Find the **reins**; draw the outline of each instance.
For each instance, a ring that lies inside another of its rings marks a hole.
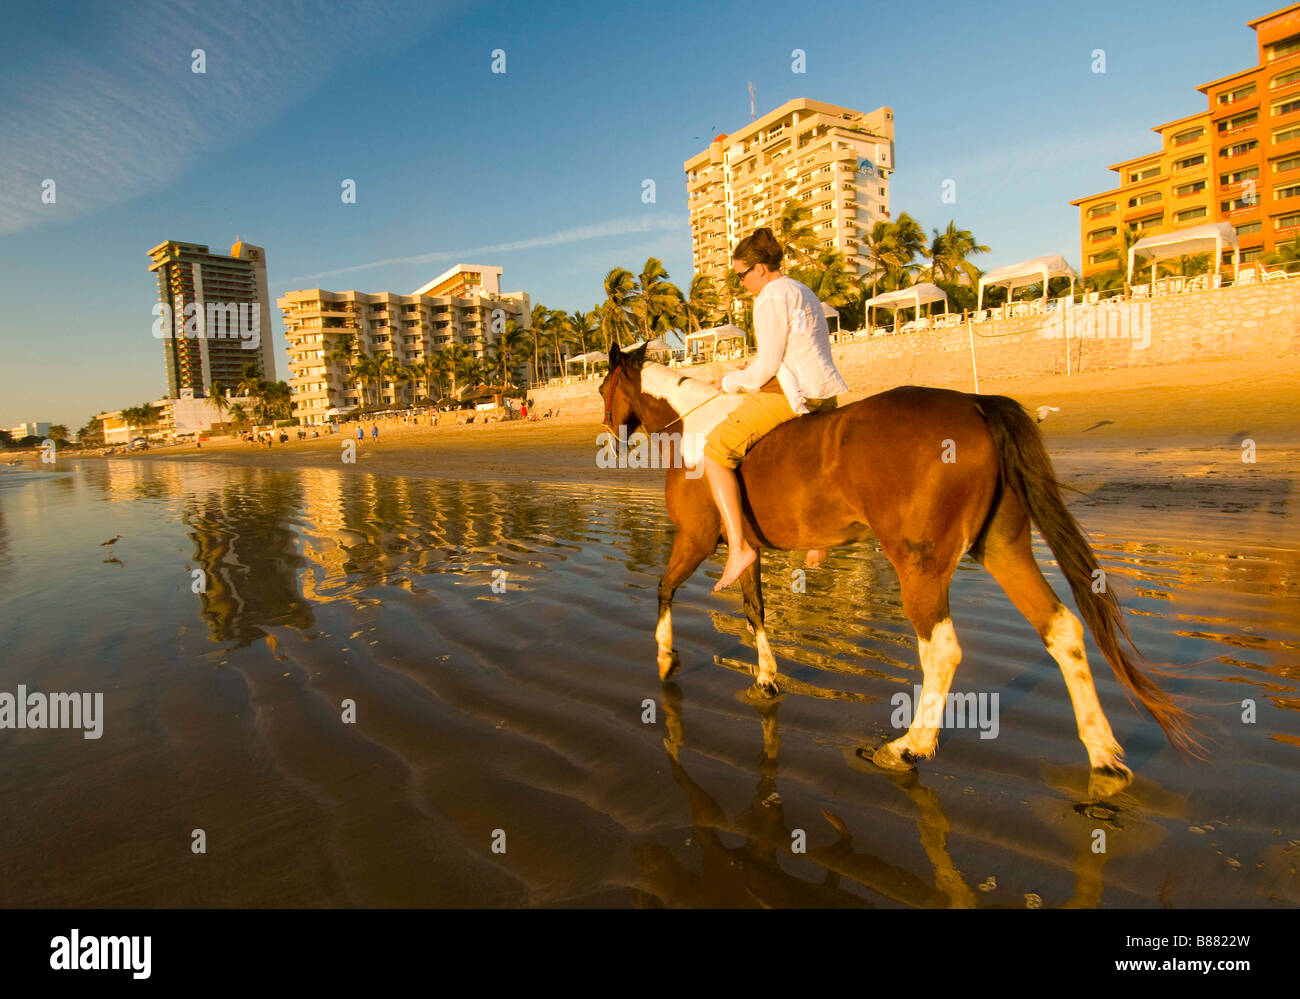
[[[624,368],[620,365],[614,369],[608,392],[608,401],[605,408],[605,426],[612,434],[612,403],[617,380]],[[646,431],[650,433],[661,433],[698,409],[726,393],[720,390],[711,396],[672,420],[657,431]]]

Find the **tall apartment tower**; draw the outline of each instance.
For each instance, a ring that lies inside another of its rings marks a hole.
[[[807,205],[822,246],[842,252],[849,267],[863,274],[870,264],[862,249],[865,236],[876,222],[890,219],[889,179],[895,167],[893,111],[885,106],[866,113],[807,99],[796,98],[735,132],[715,137],[708,148],[685,162],[695,271],[721,281],[730,265],[730,252],[740,240],[765,224],[775,229],[783,206],[794,197]]]
[[[1118,187],[1070,202],[1080,209],[1081,262],[1085,279],[1112,268],[1121,255],[1122,231],[1127,227],[1144,236],[1212,222],[1229,222],[1238,234],[1241,264],[1253,262],[1300,234],[1300,2],[1246,22],[1255,33],[1255,65],[1196,87],[1206,99],[1206,109],[1151,129],[1161,136],[1161,149],[1108,167],[1118,174]],[[1233,262],[1230,251],[1219,263],[1224,268]]]
[[[230,389],[241,380],[244,364],[253,363],[264,380],[276,380],[269,294],[264,249],[238,240],[228,256],[211,253],[206,245],[167,241],[150,250],[150,270],[157,274],[160,303],[170,308],[170,325],[161,324],[169,398],[180,398],[182,394],[205,397],[215,381]]]

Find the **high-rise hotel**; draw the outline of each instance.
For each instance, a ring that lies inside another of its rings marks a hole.
[[[352,356],[362,353],[395,359],[397,363],[411,368],[454,343],[462,344],[472,356],[483,360],[487,349],[496,345],[505,323],[512,319],[522,328],[531,328],[530,302],[527,292],[500,292],[501,267],[457,265],[409,295],[316,289],[291,291],[276,301],[284,316],[288,346],[293,415],[300,424],[321,424],[335,411],[344,413],[362,403],[357,386],[350,374],[350,361],[336,354],[342,336],[351,336]],[[378,398],[394,405],[413,400],[415,392],[387,379],[379,387]]]
[[[851,268],[863,273],[870,264],[862,243],[876,221],[890,219],[889,179],[895,168],[893,111],[885,106],[866,113],[807,99],[796,98],[737,131],[715,137],[708,148],[685,162],[695,270],[721,282],[730,266],[730,253],[739,241],[764,224],[776,230],[782,208],[792,197],[807,205],[822,246],[840,251]]]
[[[1085,278],[1114,268],[1126,226],[1143,236],[1211,222],[1231,222],[1238,236],[1241,263],[1252,262],[1300,233],[1300,2],[1247,23],[1256,32],[1257,64],[1197,87],[1209,101],[1207,109],[1153,128],[1161,137],[1161,149],[1108,167],[1119,175],[1118,187],[1070,202],[1080,208],[1082,272]],[[1221,266],[1231,265],[1231,253],[1226,251]]]
[[[207,246],[168,240],[150,250],[150,270],[157,274],[159,302],[168,307],[171,325],[161,324],[169,398],[207,397],[213,382],[219,382],[229,391],[241,380],[244,364],[253,363],[262,379],[275,381],[273,336],[264,248],[237,241],[228,256],[211,253]]]

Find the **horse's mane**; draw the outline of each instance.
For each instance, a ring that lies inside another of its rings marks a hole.
[[[674,369],[657,362],[647,361],[642,366],[642,390],[663,398],[679,412],[700,404],[719,392],[718,385],[680,373],[679,369]]]

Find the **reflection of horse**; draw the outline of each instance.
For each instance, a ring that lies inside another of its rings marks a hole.
[[[948,585],[962,556],[968,553],[986,567],[1037,631],[1064,674],[1079,732],[1095,774],[1121,785],[1132,777],[1099,702],[1087,662],[1081,624],[1047,584],[1031,552],[1031,519],[1056,557],[1095,641],[1127,692],[1137,697],[1179,749],[1195,749],[1187,714],[1135,666],[1119,640],[1131,643],[1119,606],[1085,538],[1063,503],[1040,432],[1019,404],[1008,398],[904,386],[832,411],[806,415],[779,426],[756,444],[739,467],[745,535],[753,546],[791,550],[835,547],[875,535],[899,576],[904,609],[917,634],[923,676],[922,697],[906,735],[875,749],[872,762],[892,771],[910,769],[916,759],[934,756],[945,700],[961,655],[949,614]],[[642,428],[647,434],[680,432],[685,440],[696,440],[738,400],[718,394],[716,387],[645,360],[645,347],[624,354],[616,344],[610,352],[610,371],[600,385],[607,429],[621,437]],[[659,584],[658,663],[662,680],[680,664],[672,647],[671,602],[674,593],[722,540],[721,520],[704,479],[686,475],[690,446],[686,458],[667,471],[667,510],[677,529],[667,569]],[[764,630],[758,559],[741,578],[745,610],[758,649],[757,689],[775,695],[776,662]]]

